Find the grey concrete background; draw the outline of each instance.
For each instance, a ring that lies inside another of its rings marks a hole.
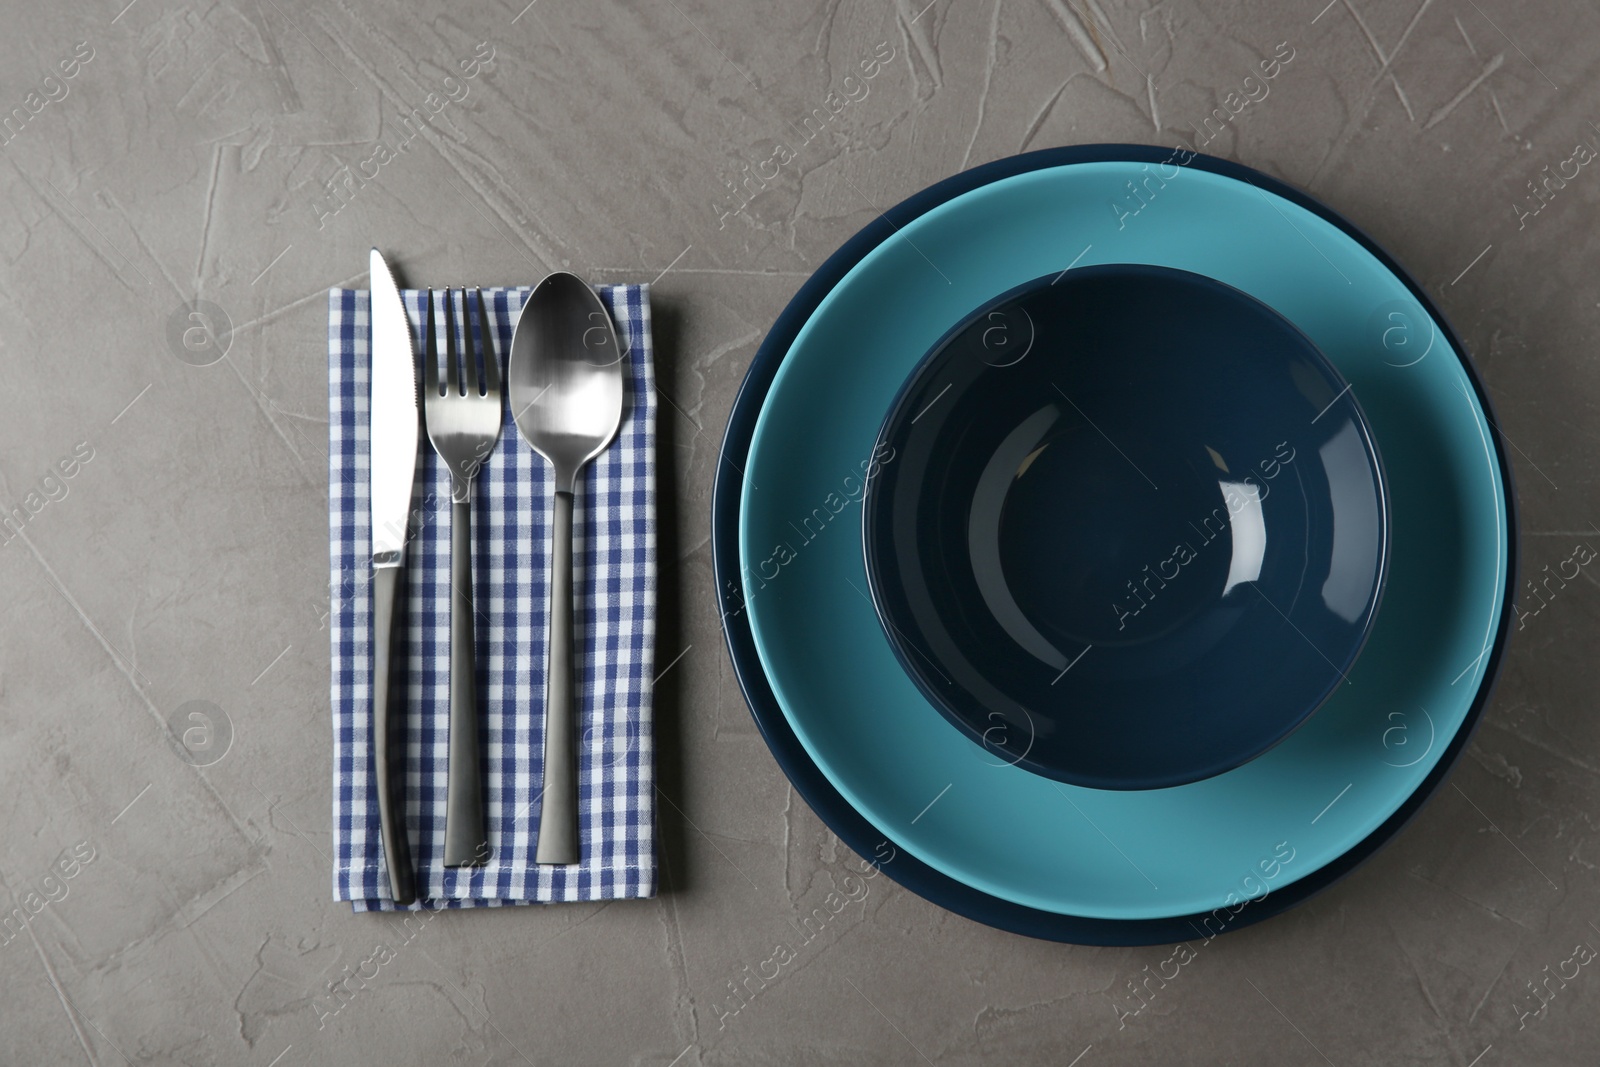
[[[0,38],[0,190],[0,503],[28,513],[0,550],[0,903],[40,909],[0,946],[0,1061],[9,1064],[1022,1064],[1593,1064],[1600,1056],[1600,973],[1575,961],[1575,945],[1600,946],[1600,726],[1593,715],[1600,595],[1592,568],[1526,615],[1471,756],[1417,822],[1360,873],[1296,911],[1221,939],[1121,1029],[1112,998],[1172,949],[1105,950],[1033,942],[954,918],[881,877],[777,981],[732,1015],[729,990],[855,862],[788,787],[744,708],[718,633],[708,545],[709,497],[724,418],[755,346],[810,269],[881,209],[951,172],[1028,148],[1111,139],[1173,144],[1283,41],[1297,58],[1206,150],[1259,167],[1322,197],[1386,243],[1429,286],[1475,351],[1515,450],[1530,576],[1600,542],[1595,503],[1600,178],[1586,165],[1541,201],[1528,185],[1600,139],[1600,14],[1557,0],[1252,0],[834,0],[791,3],[293,0],[6,2]],[[663,407],[661,664],[684,655],[658,689],[664,892],[653,901],[442,915],[413,933],[330,900],[325,289],[361,282],[371,244],[393,251],[414,284],[528,284],[559,265],[603,281],[655,281]],[[881,44],[893,56],[835,122],[741,211],[728,188]],[[378,157],[418,107],[431,113],[404,154]],[[1527,982],[1575,971],[1538,1015]]]

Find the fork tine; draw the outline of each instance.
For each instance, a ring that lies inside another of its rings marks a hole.
[[[434,292],[431,287],[427,291],[427,298],[424,364],[424,386],[427,391],[426,395],[437,396],[439,392],[439,375],[437,345],[437,336],[435,326]]]
[[[463,363],[463,383],[466,396],[475,397],[480,396],[480,385],[477,364],[477,354],[473,339],[472,313],[466,291],[464,287],[460,292],[462,305]]]
[[[458,351],[453,291],[447,287],[444,292],[445,318],[445,335],[447,356],[446,373],[447,392],[452,395],[459,395]]]
[[[481,336],[481,345],[483,356],[486,394],[498,397],[501,388],[499,374],[499,359],[491,333],[485,302],[481,288],[476,288]]]

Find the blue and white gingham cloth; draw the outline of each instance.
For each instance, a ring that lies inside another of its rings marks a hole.
[[[579,791],[582,862],[569,867],[534,864],[542,782],[551,484],[548,466],[522,439],[507,408],[500,439],[475,480],[472,506],[477,685],[491,859],[483,868],[445,869],[442,860],[447,773],[451,510],[448,474],[422,432],[403,585],[405,604],[396,662],[404,665],[406,818],[420,907],[494,906],[519,902],[650,897],[656,890],[651,689],[655,628],[656,567],[653,457],[656,401],[647,285],[599,287],[628,353],[624,416],[619,435],[581,474],[574,507],[575,683],[579,692]],[[355,910],[393,909],[381,847],[370,734],[369,302],[365,291],[333,289],[329,299],[332,708],[335,749],[333,803],[334,899],[353,901]],[[496,353],[503,366],[528,288],[484,290]],[[415,339],[423,336],[425,292],[403,292]],[[443,294],[437,295],[436,320],[443,324]]]

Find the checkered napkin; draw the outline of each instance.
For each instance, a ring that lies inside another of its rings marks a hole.
[[[656,405],[647,286],[611,286],[598,289],[628,350],[624,416],[618,438],[581,473],[574,507],[575,685],[581,695],[578,726],[581,864],[543,867],[533,863],[541,803],[552,489],[548,465],[524,443],[507,409],[500,439],[474,482],[473,515],[477,688],[491,860],[482,868],[445,869],[442,862],[447,776],[451,506],[447,470],[421,433],[396,661],[404,666],[406,818],[421,908],[653,896],[656,882],[651,691],[656,583],[653,449]],[[329,293],[331,630],[332,651],[334,899],[352,900],[357,911],[393,908],[382,855],[370,728],[369,302],[365,291],[334,289]],[[491,337],[504,368],[515,322],[529,289],[485,289]],[[403,291],[415,338],[423,336],[425,292]],[[443,323],[443,294],[437,296],[436,319]]]

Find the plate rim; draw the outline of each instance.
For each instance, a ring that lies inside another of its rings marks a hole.
[[[1009,177],[1055,167],[1094,162],[1159,163],[1172,155],[1168,148],[1140,144],[1098,143],[1042,149],[1002,158],[947,177],[898,202],[858,230],[817,268],[785,306],[753,357],[730,410],[714,479],[711,524],[713,565],[721,625],[740,688],[762,737],[791,784],[828,828],[871,866],[939,907],[985,925],[1044,940],[1097,945],[1165,944],[1189,940],[1216,911],[1153,918],[1113,919],[1052,912],[1005,900],[973,887],[901,851],[843,797],[810,758],[782,712],[758,656],[744,603],[738,536],[744,474],[755,425],[773,381],[798,334],[824,299],[868,252],[895,236],[906,223],[958,196]],[[1504,595],[1478,690],[1440,760],[1392,814],[1356,844],[1317,870],[1234,911],[1222,925],[1225,932],[1248,926],[1293,907],[1343,879],[1398,835],[1447,779],[1476,732],[1501,675],[1520,572],[1516,484],[1492,402],[1467,347],[1435,301],[1387,250],[1347,219],[1306,192],[1245,165],[1194,152],[1184,165],[1242,181],[1287,199],[1338,228],[1380,262],[1438,324],[1462,368],[1491,431],[1506,515]]]

